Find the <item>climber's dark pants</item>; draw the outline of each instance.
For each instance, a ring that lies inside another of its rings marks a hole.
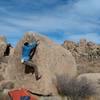
[[[23,64],[30,67],[33,67],[35,75],[36,80],[40,79],[39,78],[38,68],[35,64],[34,65],[32,61],[24,61]]]

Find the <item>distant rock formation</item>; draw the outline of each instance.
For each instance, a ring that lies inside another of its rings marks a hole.
[[[60,75],[64,74],[71,76],[69,77],[73,77],[76,76],[77,72],[77,70],[75,60],[71,53],[67,50],[65,49],[61,46],[48,39],[47,37],[34,33],[26,33],[24,37],[20,40],[15,48],[14,52],[9,58],[9,59],[5,74],[5,79],[8,80],[12,80],[14,82],[15,88],[20,88],[24,87],[34,92],[44,94],[48,94],[52,93],[53,94],[57,94],[56,83],[56,75]],[[42,77],[40,80],[36,81],[33,73],[33,76],[32,73],[26,74],[25,71],[25,67],[22,63],[21,65],[21,59],[20,59],[22,51],[22,47],[25,41],[33,42],[31,41],[35,39],[38,40],[39,40],[40,43],[33,58],[32,59],[33,63],[37,65],[39,69],[39,73],[43,76]],[[35,34],[35,36],[32,35]]]
[[[78,72],[81,73],[96,72],[100,72],[100,61],[99,63],[100,59],[100,45],[96,45],[96,44],[90,41],[88,41],[85,39],[81,39],[79,43],[76,43],[72,41],[65,41],[62,46],[70,51],[75,58],[76,62],[78,66]]]

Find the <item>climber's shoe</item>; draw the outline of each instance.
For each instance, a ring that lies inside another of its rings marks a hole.
[[[41,75],[37,77],[36,78],[37,82],[40,78],[41,80],[42,75]]]

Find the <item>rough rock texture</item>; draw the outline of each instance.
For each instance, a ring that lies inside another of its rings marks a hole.
[[[69,51],[65,49],[61,46],[56,44],[52,41],[47,38],[47,37],[39,35],[40,34],[35,34],[35,36],[33,36],[33,33],[26,33],[22,40],[20,41],[19,42],[16,47],[13,55],[11,56],[10,56],[7,69],[6,70],[5,78],[9,80],[9,79],[14,81],[15,85],[15,88],[19,88],[24,87],[29,89],[34,92],[38,93],[47,94],[51,93],[53,94],[57,94],[57,90],[55,85],[56,81],[56,75],[64,74],[68,75],[72,77],[76,75],[77,74],[77,70],[74,58],[73,57]],[[43,76],[42,77],[40,80],[36,81],[33,73],[33,76],[31,73],[27,74],[25,72],[25,67],[20,61],[20,57],[22,49],[23,44],[25,41],[29,41],[30,42],[35,39],[40,41],[40,43],[34,56],[32,59],[33,63],[37,65],[39,69],[39,73]]]
[[[0,58],[2,58],[4,54],[4,52],[6,49],[7,44],[6,41],[5,37],[1,36],[0,37]]]
[[[38,99],[40,100],[68,100],[67,97],[55,96],[51,96],[53,97],[42,97]]]
[[[9,80],[10,81],[6,80],[8,81],[5,80],[1,82],[0,83],[0,92],[2,90],[3,91],[5,89],[9,89],[9,90],[14,88],[14,83],[13,82]]]
[[[62,46],[70,51],[75,58],[77,64],[78,72],[79,74],[83,73],[87,73],[92,72],[90,73],[95,72],[100,72],[100,45],[96,45],[96,44],[90,41],[84,40],[86,39],[81,39],[79,43],[77,43],[70,41],[65,41]]]
[[[4,52],[6,49],[7,45],[5,37],[1,36],[0,37],[0,81],[4,80],[4,75],[5,69],[7,65],[8,64],[4,62],[8,61],[5,59],[7,58],[2,56],[4,56]]]

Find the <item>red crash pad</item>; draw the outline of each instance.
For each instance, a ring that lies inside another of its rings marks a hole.
[[[36,98],[31,95],[28,91],[29,90],[24,89],[20,89],[18,90],[12,90],[8,92],[9,96],[13,99],[11,100],[21,100],[21,97],[29,97],[30,99],[28,100],[38,100]],[[23,98],[23,100],[24,100],[24,99]],[[26,99],[25,98],[25,100],[26,100]]]

